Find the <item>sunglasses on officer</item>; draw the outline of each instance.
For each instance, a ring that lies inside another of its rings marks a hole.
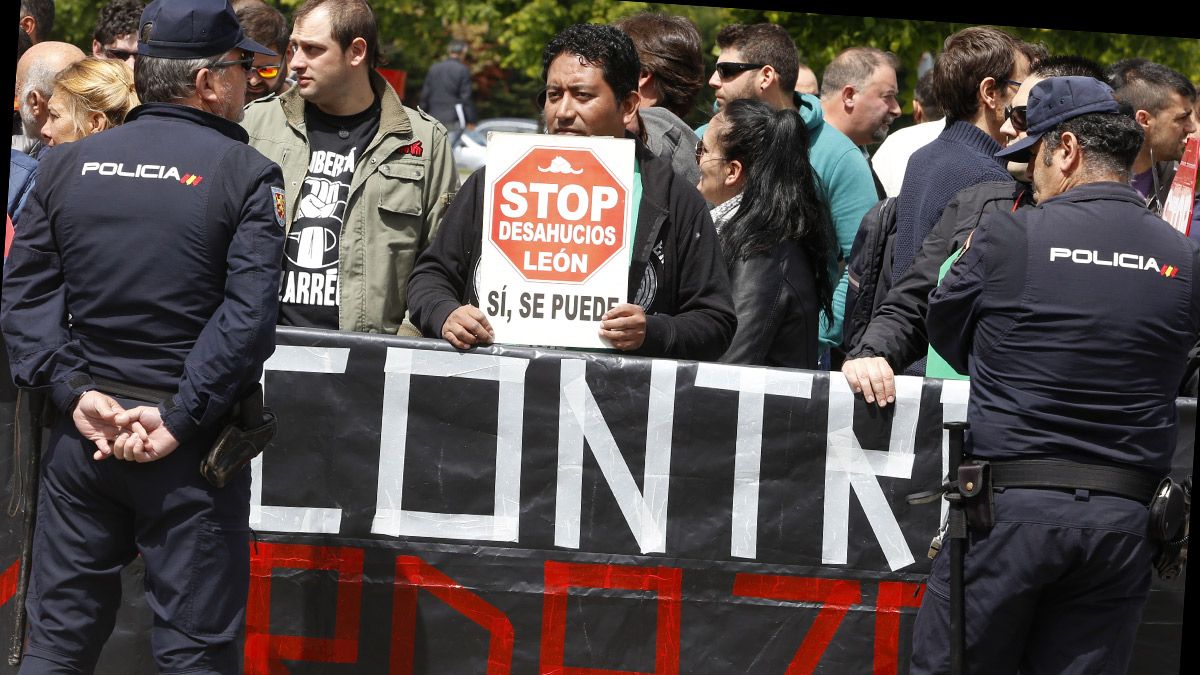
[[[1024,132],[1028,130],[1027,121],[1027,105],[1015,106],[1010,105],[1005,105],[1005,119],[1011,120],[1013,129],[1018,132]]]
[[[254,55],[250,53],[244,53],[241,59],[225,61],[218,61],[206,66],[207,69],[212,70],[236,66],[240,66],[244,71],[248,72],[254,69],[253,63]]]
[[[766,64],[735,62],[725,61],[727,62],[716,62],[715,67],[716,71],[722,80],[731,79],[746,71],[764,68]]]

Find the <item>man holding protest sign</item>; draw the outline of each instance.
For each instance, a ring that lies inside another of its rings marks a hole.
[[[693,187],[680,180],[666,163],[636,143],[633,189],[629,191],[632,256],[628,257],[628,300],[608,305],[595,322],[603,344],[640,355],[716,360],[728,346],[736,324],[729,284],[715,232],[703,200]],[[637,112],[639,61],[631,40],[614,27],[579,23],[566,29],[553,38],[542,54],[546,87],[541,99],[549,133],[564,136],[625,138],[625,126]],[[426,336],[440,336],[459,349],[495,341],[496,333],[481,306],[479,268],[484,239],[486,171],[478,171],[470,177],[446,213],[440,232],[418,261],[409,282],[408,302],[413,321]],[[616,204],[605,190],[595,193],[593,208]],[[581,201],[550,199],[547,193],[532,197],[577,207]],[[571,252],[560,246],[568,270],[574,270]],[[625,262],[609,254],[607,265]],[[580,171],[563,163],[562,171]],[[576,145],[565,139],[563,145]]]

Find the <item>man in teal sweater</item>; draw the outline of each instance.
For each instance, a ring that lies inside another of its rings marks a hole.
[[[810,162],[821,183],[821,189],[831,212],[838,246],[838,255],[833,257],[836,267],[849,258],[851,247],[863,216],[878,199],[869,166],[861,152],[850,139],[825,121],[820,101],[816,96],[794,92],[799,66],[799,56],[794,42],[783,27],[769,23],[750,25],[735,24],[724,27],[716,37],[720,50],[715,71],[708,84],[715,89],[718,106],[739,98],[757,98],[777,109],[795,109],[804,121],[810,135]],[[835,288],[832,322],[822,321],[820,337],[822,352],[840,343],[847,284],[846,276],[836,269],[832,271],[839,280]],[[697,135],[702,137],[707,124],[697,129]]]

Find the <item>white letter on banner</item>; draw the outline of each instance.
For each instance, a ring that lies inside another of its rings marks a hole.
[[[556,500],[555,545],[567,548],[579,548],[584,439],[588,442],[599,467],[642,552],[665,552],[668,495],[677,363],[669,360],[652,360],[645,449],[644,493],[640,491],[585,380],[585,361],[565,358],[561,363],[558,470]]]
[[[761,458],[765,394],[803,398],[811,398],[812,373],[699,363],[695,386],[739,392],[734,472],[733,499],[731,514],[731,556],[754,559],[757,555],[757,539]]]
[[[340,530],[341,520],[341,508],[327,508],[279,506],[262,506],[263,458],[261,454],[251,461],[252,479],[249,524],[251,528],[264,531],[337,534]],[[346,348],[325,348],[285,345],[279,345],[272,356],[265,362],[263,381],[265,391],[265,371],[302,372],[336,374],[345,372],[350,350]]]
[[[970,387],[970,382],[966,380],[944,380],[941,384],[942,419],[944,423],[955,421],[966,421]],[[942,476],[947,476],[949,469],[949,431],[943,428],[941,449],[942,461]],[[942,522],[946,521],[949,503],[944,499],[940,499],[941,508],[940,517]]]
[[[914,459],[915,431],[919,413],[922,378],[896,376],[896,397],[888,451],[862,448],[853,430],[854,397],[845,379],[835,372],[829,375],[829,395],[822,551],[822,564],[843,564],[847,562],[850,487],[854,489],[871,527],[881,546],[891,570],[897,570],[915,562],[898,522],[875,477],[911,478]]]
[[[388,348],[385,364],[385,382],[376,510],[371,532],[386,535],[517,542],[519,533],[520,487],[524,402],[524,378],[529,360],[495,355]],[[456,377],[499,382],[493,515],[457,514],[406,510],[402,507],[411,375],[451,378]]]

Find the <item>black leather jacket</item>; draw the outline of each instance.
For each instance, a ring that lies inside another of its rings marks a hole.
[[[737,329],[730,347],[721,358],[722,362],[739,364],[810,369],[817,368],[818,323],[820,311],[814,273],[809,257],[795,241],[787,240],[779,243],[767,254],[758,255],[733,263],[730,272],[737,322]]]

